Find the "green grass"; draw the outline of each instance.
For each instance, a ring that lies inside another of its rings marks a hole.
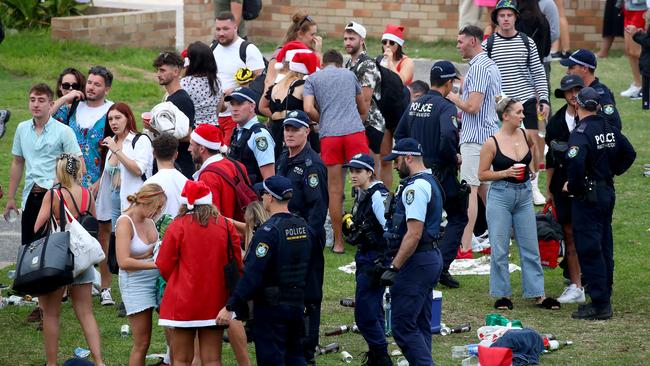
[[[645,365],[650,359],[650,351],[646,335],[650,309],[649,304],[650,272],[650,201],[647,188],[650,181],[642,176],[642,165],[650,162],[648,113],[640,109],[640,102],[617,98],[625,133],[638,151],[637,161],[627,174],[617,179],[617,203],[613,222],[615,242],[616,263],[614,293],[614,318],[606,322],[573,321],[569,315],[577,306],[569,304],[556,312],[541,310],[518,297],[521,293],[520,273],[512,275],[515,309],[504,314],[540,331],[552,333],[575,342],[573,346],[541,357],[542,365]],[[9,36],[0,47],[0,108],[10,108],[14,114],[7,135],[0,143],[0,183],[7,188],[11,141],[17,122],[29,118],[26,93],[32,83],[43,81],[53,85],[58,72],[68,65],[84,69],[96,63],[104,64],[118,74],[109,98],[115,101],[127,101],[138,113],[159,101],[162,93],[151,75],[151,60],[157,55],[154,51],[135,49],[106,50],[98,47],[68,42],[52,42],[44,31]],[[35,365],[44,363],[42,334],[24,320],[30,309],[9,307],[0,310],[0,365]],[[453,325],[469,321],[474,329],[483,324],[485,315],[492,312],[492,300],[488,295],[488,276],[462,276],[459,290],[443,290],[443,322]],[[323,304],[322,330],[342,324],[353,324],[353,310],[338,305],[340,298],[354,296],[354,278],[336,269],[353,260],[354,247],[347,247],[347,253],[339,256],[326,251],[325,296]],[[132,341],[120,337],[119,328],[126,321],[116,317],[114,308],[97,306],[94,310],[102,333],[102,348],[109,365],[126,365]],[[628,86],[630,82],[628,61],[620,56],[599,60],[598,76],[617,94]],[[63,305],[60,361],[70,356],[76,346],[85,347],[85,341],[70,306],[67,302]],[[474,331],[464,334],[433,338],[433,356],[438,365],[455,365],[450,356],[450,346],[477,342]],[[359,364],[357,355],[367,349],[360,335],[346,334],[339,337],[321,337],[321,344],[336,342],[355,356],[354,364]],[[563,288],[560,270],[546,269],[545,284],[548,295],[558,296]],[[457,59],[455,47],[450,42],[441,44],[441,49],[421,47],[429,57]],[[150,353],[164,352],[162,330],[155,326]],[[338,353],[319,357],[320,365],[341,365]],[[553,87],[558,85],[565,68],[553,63]],[[224,365],[235,365],[229,346],[224,346]],[[326,46],[341,49],[340,40],[326,40]],[[10,283],[5,269],[0,272],[0,283]],[[515,250],[512,261],[518,262]],[[118,289],[116,278],[112,287]],[[415,41],[409,44],[415,50]]]

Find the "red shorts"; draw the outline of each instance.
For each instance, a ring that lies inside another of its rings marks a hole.
[[[224,144],[229,146],[233,131],[236,128],[237,124],[232,118],[231,116],[223,116],[225,117],[220,117],[218,118],[219,128],[223,131],[224,137]]]
[[[645,29],[646,23],[644,18],[645,10],[637,11],[632,11],[624,9],[623,12],[623,22],[625,28],[629,25],[633,25],[638,28]]]
[[[347,162],[355,155],[361,153],[369,154],[368,141],[365,131],[361,131],[353,134],[338,136],[324,137],[320,140],[321,144],[321,158],[324,164],[328,166],[343,164]]]

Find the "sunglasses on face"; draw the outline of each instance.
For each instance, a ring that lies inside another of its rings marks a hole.
[[[61,84],[61,88],[65,90],[69,90],[73,89],[75,90],[79,90],[80,86],[79,83],[71,83],[65,82]]]
[[[388,45],[393,46],[397,43],[391,40],[386,39],[382,40],[382,42],[383,45]]]
[[[314,23],[313,19],[308,15],[306,17],[305,15],[305,19],[304,17],[299,24],[299,28],[302,27],[303,24],[308,21],[308,22],[313,23]]]

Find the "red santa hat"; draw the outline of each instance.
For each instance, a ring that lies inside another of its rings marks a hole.
[[[391,40],[395,42],[401,46],[403,46],[404,42],[404,37],[403,33],[404,31],[404,27],[395,25],[388,24],[385,29],[384,33],[382,36],[382,40],[386,39]]]
[[[188,50],[186,47],[181,53],[181,57],[183,57],[184,61],[184,67],[188,67],[190,63],[188,56]]]
[[[181,203],[187,205],[188,209],[193,209],[195,205],[212,205],[212,194],[208,186],[202,181],[196,181],[188,180],[185,184],[181,193]]]
[[[190,135],[191,139],[200,145],[212,150],[222,151],[225,146],[223,143],[223,132],[217,127],[213,125],[209,124],[200,124]]]
[[[277,62],[274,66],[276,70],[281,70],[283,67],[283,61],[291,61],[297,53],[309,53],[313,52],[310,48],[303,43],[299,41],[290,41],[292,42],[287,42],[277,54],[275,58]]]
[[[291,60],[289,64],[289,69],[292,71],[298,72],[303,74],[310,75],[319,70],[320,66],[320,62],[317,55],[312,52],[308,53],[299,53],[294,56]]]

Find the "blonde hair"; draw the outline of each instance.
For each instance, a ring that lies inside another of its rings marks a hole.
[[[75,156],[68,154],[63,154],[58,157],[56,164],[56,177],[58,181],[63,187],[70,188],[75,184],[79,184],[82,176],[80,167],[81,167],[80,159]]]
[[[511,108],[510,107],[514,104],[519,102],[519,100],[517,99],[499,95],[499,96],[496,97],[496,110],[498,117],[500,121],[503,121],[503,114],[509,112]]]
[[[265,222],[270,218],[270,213],[264,209],[262,204],[260,201],[256,201],[249,204],[246,208],[244,216],[245,226],[245,231],[244,235],[245,243],[245,251],[247,251],[250,242],[254,233],[255,229]]]
[[[166,201],[166,197],[165,193],[163,189],[160,185],[156,184],[147,184],[143,185],[137,193],[128,195],[127,200],[130,204],[128,210],[138,205],[141,205],[146,207],[150,207],[159,205],[163,205]]]
[[[216,206],[212,204],[206,205],[195,205],[193,209],[189,209],[186,204],[182,204],[179,210],[177,217],[182,217],[188,213],[192,214],[194,220],[198,221],[201,226],[207,226],[210,219],[212,218],[216,219],[220,214]]]

